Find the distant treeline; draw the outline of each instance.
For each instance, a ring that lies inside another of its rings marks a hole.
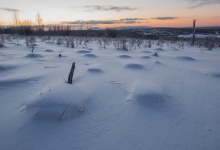
[[[139,38],[153,40],[158,40],[162,38],[163,39],[181,40],[182,39],[177,37],[180,35],[184,35],[191,34],[192,32],[192,28],[156,28],[134,29],[122,29],[118,30],[114,28],[110,28],[97,30],[90,29],[84,30],[76,30],[71,26],[62,26],[58,25],[46,26],[41,25],[39,26],[29,26],[21,25],[19,26],[0,26],[0,34],[7,34],[25,36],[70,36],[91,37],[99,37],[116,38],[120,37],[135,38]],[[220,29],[219,27],[215,27],[205,28],[199,27],[197,28],[196,29],[196,33],[199,34],[204,34],[209,35],[220,34]]]
[[[0,26],[0,34],[8,34],[26,36],[74,36],[93,37],[103,37],[112,38],[123,37],[140,38],[156,40],[162,37],[158,34],[145,35],[141,33],[141,32],[137,30],[127,29],[122,30],[118,30],[114,28],[110,28],[98,30],[94,30],[90,29],[86,30],[74,30],[74,28],[70,26],[59,26],[53,25],[55,26],[10,26],[6,27]],[[172,34],[172,38],[177,38],[177,36],[173,35]]]

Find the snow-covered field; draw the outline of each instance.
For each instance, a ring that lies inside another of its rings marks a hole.
[[[33,56],[30,50],[22,40],[19,47],[12,43],[6,43],[4,47],[0,49],[0,149],[5,150],[55,149],[84,150],[205,150],[216,150],[220,148],[220,48],[210,51],[188,46],[181,50],[177,46],[160,48],[155,45],[146,49],[142,48],[130,51],[115,50],[112,45],[105,49],[101,48],[95,43],[88,44],[88,48],[80,46],[73,49],[47,42],[37,42]],[[74,61],[76,65],[72,85],[66,83],[71,66]],[[158,51],[159,57],[153,55]],[[57,56],[62,53],[62,57]]]

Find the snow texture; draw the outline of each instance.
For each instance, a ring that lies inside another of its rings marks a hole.
[[[16,46],[16,39],[5,43],[5,47],[0,49],[0,150],[28,150],[32,149],[49,150],[58,150],[62,149],[69,150],[172,150],[220,150],[220,91],[220,67],[220,49],[216,48],[211,51],[201,49],[195,46],[191,47],[185,43],[183,50],[177,43],[172,43],[172,46],[165,43],[160,47],[155,43],[159,41],[152,41],[151,48],[142,46],[133,50],[116,50],[112,42],[104,49],[96,42],[92,40],[87,43],[88,48],[83,45],[76,44],[74,49],[63,44],[58,45],[50,39],[45,42],[37,37],[37,46],[31,55],[31,48],[26,46],[25,39],[19,38],[20,46]],[[73,62],[75,62],[76,67],[74,72],[72,85],[67,83],[68,76]],[[152,56],[156,51],[160,57]]]

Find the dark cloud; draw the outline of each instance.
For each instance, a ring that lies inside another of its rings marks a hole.
[[[93,25],[98,24],[114,24],[118,21],[110,20],[101,21],[97,20],[92,20],[86,21],[79,20],[75,21],[63,21],[62,24],[72,24],[76,25],[91,24],[95,24]]]
[[[9,8],[4,8],[0,7],[0,11],[1,10],[12,12],[20,11],[21,10]]]
[[[85,21],[81,20],[71,21],[65,21],[61,22],[61,24],[65,24],[78,25],[93,24],[93,25],[102,24],[106,24],[104,25],[109,24],[129,24],[142,23],[141,20],[147,21],[145,20],[147,19],[134,18],[130,19],[132,18],[127,19],[129,18],[125,19],[113,20],[93,20]]]
[[[155,17],[157,18],[152,18],[150,19],[161,20],[173,20],[179,18],[177,17]]]
[[[102,5],[92,5],[90,6],[75,6],[71,8],[76,9],[84,9],[82,10],[91,12],[96,11],[114,11],[118,12],[125,11],[130,11],[137,10],[137,9],[136,7],[122,6],[105,5],[101,6]]]
[[[220,0],[187,0],[192,3],[194,4],[190,7],[188,8],[191,9],[192,9],[204,6],[204,5],[219,4],[220,4]]]
[[[148,20],[145,18],[124,18],[119,20],[126,21],[131,21],[144,20]]]

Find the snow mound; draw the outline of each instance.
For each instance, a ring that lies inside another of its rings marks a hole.
[[[21,83],[26,84],[33,83],[37,83],[39,82],[39,78],[41,78],[36,76],[22,75],[18,75],[11,77],[12,76],[8,77],[2,78],[0,80],[0,85],[4,85],[4,86],[12,84],[12,85],[19,84],[23,84]]]
[[[173,50],[180,50],[174,47],[174,48],[171,49]]]
[[[164,64],[159,61],[156,61],[155,64],[162,65]]]
[[[220,78],[220,72],[219,71],[205,70],[198,70],[196,71],[200,74],[202,74],[207,76],[216,77]]]
[[[142,56],[143,59],[151,59],[151,57],[149,56]]]
[[[181,56],[177,57],[177,59],[189,61],[194,61],[195,59],[191,57],[187,56]]]
[[[40,58],[44,57],[40,54],[29,54],[24,57],[31,58]]]
[[[116,48],[116,50],[123,51],[128,51],[128,50],[121,48]]]
[[[54,44],[54,42],[46,42],[46,44]]]
[[[90,68],[86,71],[94,73],[102,73],[104,71],[102,69],[98,68]]]
[[[91,51],[85,50],[81,50],[77,51],[77,53],[91,53]]]
[[[0,66],[0,70],[6,70],[13,69],[17,67],[16,65],[2,64]]]
[[[120,55],[117,57],[124,58],[131,58],[131,56],[127,55]]]
[[[220,79],[220,72],[211,72],[211,75],[214,77],[219,77]]]
[[[57,66],[45,66],[45,68],[60,68]]]
[[[35,95],[29,100],[26,102],[22,109],[24,111],[29,113],[27,114],[31,114],[34,118],[41,119],[64,119],[76,116],[84,111],[85,111],[86,103],[88,100],[88,92],[86,88],[82,85],[78,84],[71,85],[73,84],[67,84],[63,83],[52,87],[48,87],[48,88],[41,91]]]
[[[164,97],[164,95],[163,88],[153,83],[141,81],[139,81],[135,83],[131,91],[130,90],[129,98],[128,96],[127,100],[135,100],[139,102],[158,102],[163,101]]]
[[[153,52],[147,51],[141,51],[144,53],[151,53]]]
[[[165,51],[161,48],[157,48],[154,50],[159,51]]]
[[[46,52],[55,52],[52,50],[48,49],[46,50],[44,51]]]
[[[125,65],[126,68],[135,69],[143,69],[145,67],[141,64],[133,63],[129,63]]]
[[[90,58],[98,57],[94,54],[86,54],[83,56],[88,57],[92,57]]]

